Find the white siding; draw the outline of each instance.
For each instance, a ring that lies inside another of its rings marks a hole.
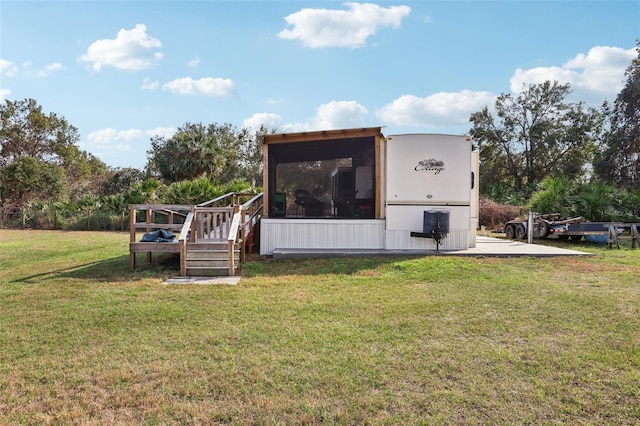
[[[476,232],[478,228],[478,219],[476,218],[471,218],[470,220],[469,241],[469,248],[475,248],[477,243],[477,234]]]
[[[406,231],[399,231],[387,230],[386,235],[386,250],[435,250],[436,246],[435,242],[432,238],[411,237],[410,232]],[[469,248],[469,230],[451,230],[439,245],[439,249],[444,250],[461,250]]]
[[[262,218],[260,226],[260,255],[272,255],[274,249],[384,249],[385,237],[384,228],[385,220],[348,220],[318,219],[268,219]]]
[[[411,135],[393,135],[388,137],[387,147],[386,180],[386,198],[387,205],[396,204],[459,204],[469,205],[470,201],[471,155],[471,140],[463,136],[441,135],[409,134]]]
[[[387,219],[386,228],[390,230],[409,231],[422,232],[423,228],[424,215],[424,211],[433,210],[444,210],[449,211],[449,226],[451,230],[459,229],[468,231],[469,223],[469,206],[463,206],[425,205],[418,205],[396,206],[389,205],[386,210],[387,214]]]

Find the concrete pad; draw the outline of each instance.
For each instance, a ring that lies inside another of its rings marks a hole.
[[[330,257],[360,257],[383,256],[416,256],[439,255],[501,257],[519,257],[523,256],[544,257],[573,256],[590,256],[594,254],[579,251],[517,241],[482,236],[478,236],[476,247],[462,250],[393,250],[371,249],[276,249],[273,253],[273,258],[307,258]]]
[[[209,277],[185,277],[180,276],[176,277],[172,277],[163,282],[164,285],[177,284],[207,285],[237,285],[240,280],[241,276],[231,276]]]
[[[594,254],[590,253],[538,244],[529,244],[525,242],[494,238],[490,237],[478,236],[476,247],[458,251],[447,251],[446,254],[502,257],[521,256],[547,257],[552,256],[590,256]]]

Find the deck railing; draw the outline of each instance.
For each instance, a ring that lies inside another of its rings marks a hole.
[[[256,227],[263,211],[263,194],[229,193],[195,206],[185,205],[172,205],[150,204],[130,205],[130,241],[131,267],[135,270],[135,252],[147,252],[147,260],[151,262],[151,251],[157,251],[179,252],[181,275],[185,276],[187,272],[187,257],[188,243],[219,241],[227,241],[229,248],[229,274],[233,276],[238,265],[234,256],[234,251],[236,244],[240,244],[240,263],[245,260],[247,249],[247,244],[254,236]],[[158,229],[166,229],[180,232],[177,244],[136,243],[136,230],[143,230],[147,232]],[[138,211],[145,211],[145,222],[137,222]],[[157,221],[157,214],[167,217]],[[238,203],[247,200],[242,204]]]
[[[130,205],[130,223],[129,227],[130,237],[130,265],[132,270],[135,269],[135,252],[146,252],[147,262],[151,262],[151,258],[152,252],[167,252],[178,251],[174,243],[151,243],[137,242],[136,236],[137,232],[149,232],[160,229],[167,229],[173,231],[178,231],[183,229],[184,223],[187,213],[181,212],[189,212],[193,207],[189,205],[146,204]],[[144,222],[137,222],[138,211],[144,211],[145,218]]]

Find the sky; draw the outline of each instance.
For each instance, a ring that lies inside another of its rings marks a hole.
[[[640,37],[640,1],[379,1],[373,2],[307,1],[151,1],[12,1],[0,0],[0,101],[35,99],[45,112],[59,114],[79,130],[79,147],[113,167],[144,168],[152,136],[170,137],[185,123],[225,124],[257,130],[262,124],[280,133],[382,126],[384,134],[427,133],[468,134],[470,114],[492,106],[500,93],[517,95],[524,86],[549,80],[572,84],[570,101],[599,106],[605,100],[613,102],[625,83],[624,71],[637,55],[635,46]]]

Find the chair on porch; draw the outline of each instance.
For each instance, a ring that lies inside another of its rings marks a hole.
[[[303,216],[312,217],[319,216],[323,216],[323,208],[322,203],[311,195],[307,190],[303,189],[299,189],[295,191],[296,216],[299,214],[299,209],[301,209]]]

